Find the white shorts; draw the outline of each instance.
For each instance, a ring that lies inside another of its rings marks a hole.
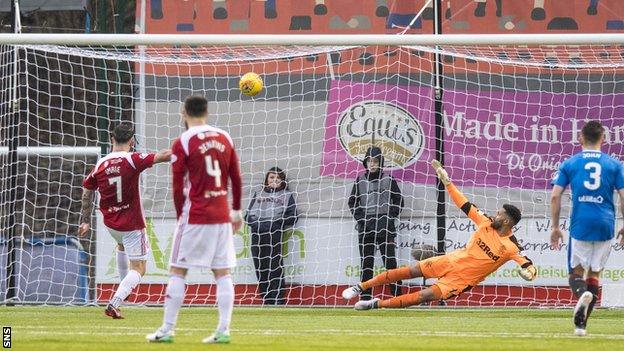
[[[217,269],[232,268],[236,266],[236,255],[234,247],[232,226],[231,223],[211,224],[189,224],[182,220],[180,220],[176,228],[170,262],[170,266],[182,268],[204,268]]]
[[[610,254],[613,240],[601,241],[582,241],[571,238],[570,241],[570,247],[568,251],[568,261],[570,269],[572,269],[580,265],[583,269],[598,272],[603,269]]]
[[[150,245],[144,229],[143,230],[125,231],[118,231],[107,227],[108,231],[118,244],[124,245],[124,249],[129,260],[138,261],[147,260],[150,252]]]

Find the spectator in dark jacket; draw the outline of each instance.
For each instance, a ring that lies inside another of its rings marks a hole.
[[[367,151],[363,163],[366,169],[365,173],[357,177],[351,192],[348,203],[357,225],[361,263],[361,281],[367,281],[373,277],[375,248],[379,248],[382,260],[387,270],[397,268],[396,251],[396,227],[395,223],[398,218],[403,207],[403,197],[395,179],[388,174],[383,172],[384,159],[381,149],[372,145]],[[400,282],[390,285],[391,293],[395,296],[401,295]],[[371,300],[371,289],[362,292],[361,300]]]
[[[284,278],[282,246],[284,230],[293,226],[297,220],[296,204],[293,193],[289,190],[285,172],[276,166],[267,171],[262,187],[255,192],[245,215],[245,219],[251,230],[251,251],[258,281],[258,290],[265,304],[285,304],[284,292],[285,284]]]

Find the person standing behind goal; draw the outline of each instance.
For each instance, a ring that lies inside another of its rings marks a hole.
[[[245,220],[249,225],[251,232],[251,252],[258,282],[258,292],[261,296],[265,304],[285,305],[285,295],[285,286],[283,256],[283,242],[285,229],[293,227],[297,220],[297,209],[294,194],[290,191],[285,172],[278,167],[272,167],[267,172],[261,188],[254,192],[245,216]]]
[[[619,193],[621,210],[624,215],[624,168],[618,160],[601,152],[601,146],[604,141],[604,128],[599,121],[588,121],[582,129],[580,139],[582,151],[563,162],[552,182],[553,186],[551,197],[551,221],[552,225],[551,244],[558,249],[564,239],[559,226],[562,195],[568,185],[570,185],[572,196],[572,204],[570,234],[568,253],[569,284],[574,295],[579,299],[574,310],[575,335],[582,336],[586,335],[586,324],[598,297],[599,289],[599,278],[611,251],[615,230],[615,208],[613,196],[614,189]],[[624,246],[624,228],[619,230],[620,244]]]
[[[172,342],[179,309],[184,299],[185,291],[185,278],[189,268],[211,268],[215,277],[219,322],[216,332],[204,339],[202,343],[230,343],[229,328],[234,301],[234,288],[230,271],[237,264],[233,241],[233,233],[242,225],[241,203],[242,185],[239,162],[231,137],[227,132],[207,124],[207,100],[201,96],[190,96],[185,100],[183,118],[188,128],[172,145],[172,169],[174,202],[178,221],[174,236],[174,241],[170,261],[170,277],[166,290],[163,324],[156,332],[145,336],[149,342]],[[231,211],[228,202],[228,179],[232,182],[231,186],[233,203]]]
[[[146,262],[150,249],[149,242],[146,236],[144,217],[139,189],[139,180],[141,172],[155,164],[168,161],[171,157],[171,150],[164,150],[157,153],[142,154],[130,151],[134,148],[135,141],[133,125],[127,122],[123,122],[116,126],[113,131],[111,137],[113,148],[112,152],[99,160],[96,165],[83,182],[82,208],[81,212],[82,218],[78,233],[79,237],[85,237],[89,230],[95,189],[99,191],[100,195],[99,207],[104,219],[104,223],[111,235],[118,244],[117,251],[117,263],[121,282],[116,292],[105,310],[105,314],[115,319],[123,319],[119,306],[139,283],[146,270]],[[130,263],[130,270],[128,270],[128,258]]]
[[[356,178],[348,202],[349,207],[353,216],[357,223],[359,249],[361,268],[361,281],[370,280],[374,275],[375,249],[379,249],[386,270],[397,269],[396,251],[396,238],[397,232],[395,224],[402,210],[404,203],[398,183],[391,175],[384,173],[384,157],[380,148],[376,146],[371,146],[367,149],[363,163],[366,172]],[[400,287],[401,281],[390,283],[390,290],[393,297],[403,294]],[[372,296],[372,289],[366,289],[359,298],[364,301],[371,300]]]

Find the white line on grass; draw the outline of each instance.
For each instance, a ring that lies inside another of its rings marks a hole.
[[[98,330],[86,331],[79,331],[69,330],[65,327],[14,325],[12,329],[16,332],[21,331],[33,335],[57,335],[65,337],[73,335],[117,335],[121,336],[140,335],[154,330],[154,328],[140,327],[106,326],[98,326]],[[579,339],[579,337],[566,333],[525,333],[503,332],[469,332],[447,331],[432,331],[402,330],[399,336],[452,337],[481,338],[540,338]],[[292,336],[322,334],[368,336],[382,336],[397,337],[397,333],[390,331],[339,329],[292,330],[280,329],[263,330],[257,329],[232,329],[232,333],[242,335]],[[598,339],[624,340],[624,335],[612,334],[597,334],[591,333],[583,338]],[[192,334],[196,332],[209,332],[209,328],[177,328],[176,332],[184,334]]]

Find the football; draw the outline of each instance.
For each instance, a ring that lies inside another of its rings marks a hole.
[[[263,82],[261,77],[257,73],[249,72],[242,76],[239,82],[239,87],[242,93],[249,96],[254,96],[258,94],[262,90],[263,86]]]

